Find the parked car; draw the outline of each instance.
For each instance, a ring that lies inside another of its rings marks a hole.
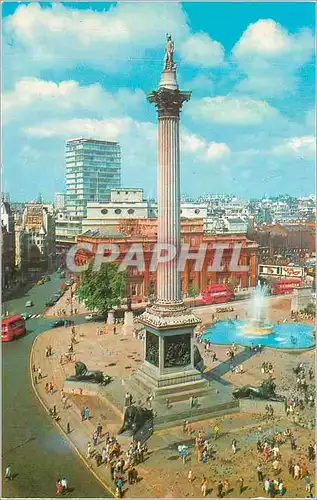
[[[25,312],[21,313],[20,315],[25,321],[30,318],[31,315]]]
[[[64,319],[60,319],[55,321],[50,325],[51,328],[55,328],[60,327],[65,325],[65,321]]]
[[[43,278],[45,283],[51,281],[51,279],[49,275],[47,276],[46,276]]]
[[[95,313],[91,313],[87,315],[86,314],[85,319],[88,321],[99,321],[104,320],[104,317],[99,314]]]
[[[40,279],[37,283],[37,285],[43,285],[44,283],[44,279]]]
[[[30,307],[34,306],[34,305],[33,301],[30,300],[26,302],[25,307]]]
[[[55,305],[55,300],[54,300],[52,298],[48,299],[45,303],[46,307],[53,307],[51,306]]]

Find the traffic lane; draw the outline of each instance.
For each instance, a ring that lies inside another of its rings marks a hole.
[[[31,383],[29,369],[29,355],[34,337],[48,328],[52,320],[44,319],[27,321],[33,329],[31,333],[12,342],[3,344],[2,368],[3,372],[2,387],[3,471],[8,464],[12,465],[13,472],[19,473],[13,482],[4,482],[2,494],[6,497],[34,497],[38,496],[49,497],[54,496],[54,485],[59,475],[65,475],[76,489],[70,495],[76,497],[93,497],[108,496],[100,484],[93,477],[68,444],[59,433],[46,413],[40,405],[34,393]],[[84,318],[76,317],[75,322],[83,322]]]
[[[54,273],[51,277],[51,281],[48,282],[42,285],[38,285],[36,284],[26,293],[24,297],[21,297],[4,302],[3,309],[9,311],[10,315],[12,313],[20,314],[22,312],[27,312],[31,314],[39,314],[43,313],[46,307],[45,304],[46,300],[57,291],[60,289],[60,285],[66,280],[61,279],[57,273]],[[34,302],[34,306],[28,308],[25,306],[28,299]]]

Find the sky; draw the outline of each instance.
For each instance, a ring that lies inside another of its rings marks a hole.
[[[166,33],[171,33],[175,43],[174,58],[177,64],[177,77],[181,90],[192,90],[191,102],[185,103],[181,115],[180,137],[181,151],[181,193],[194,197],[208,193],[234,193],[240,197],[251,198],[287,193],[296,196],[314,193],[315,125],[314,77],[315,73],[315,3],[179,3],[175,2],[97,3],[15,3],[3,2],[2,7],[3,44],[2,51],[2,135],[3,191],[9,192],[12,201],[23,201],[37,198],[40,191],[46,200],[53,200],[55,192],[65,190],[64,148],[67,138],[86,137],[119,141],[122,149],[122,187],[142,187],[147,197],[156,197],[157,119],[155,108],[145,100],[147,93],[158,87],[163,64]]]

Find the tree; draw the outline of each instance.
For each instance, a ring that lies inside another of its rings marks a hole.
[[[98,311],[99,314],[106,316],[109,310],[115,306],[120,305],[120,303],[124,293],[124,288],[128,278],[127,271],[121,272],[119,270],[119,265],[114,263],[103,263],[98,271],[93,271],[93,260],[89,265],[88,269],[83,274],[81,282],[76,291],[76,295],[79,301],[83,302],[88,309],[94,311]]]
[[[190,284],[188,288],[188,295],[189,297],[193,297],[193,298],[198,296],[199,295],[199,291],[196,289],[195,285],[191,284]]]

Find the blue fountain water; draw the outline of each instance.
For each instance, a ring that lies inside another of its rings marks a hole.
[[[212,344],[228,345],[233,343],[244,346],[256,345],[260,344],[263,346],[285,349],[309,349],[315,345],[315,339],[313,333],[314,330],[312,326],[298,323],[286,323],[273,325],[273,332],[267,335],[251,336],[244,334],[243,327],[246,323],[242,321],[219,321],[212,327],[208,328],[201,338],[204,340],[209,340]]]
[[[235,343],[244,346],[256,345],[260,344],[263,346],[285,349],[307,349],[315,346],[315,338],[313,334],[314,330],[312,326],[305,324],[295,323],[272,324],[267,322],[268,296],[268,289],[264,286],[258,285],[252,294],[249,302],[248,313],[248,321],[220,321],[206,330],[202,337],[203,340],[208,340],[214,344],[225,345]]]

